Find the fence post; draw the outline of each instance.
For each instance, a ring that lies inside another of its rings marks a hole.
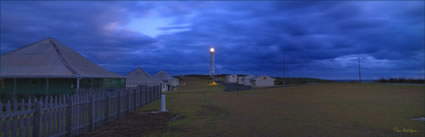
[[[67,98],[67,107],[66,111],[67,109],[66,118],[66,125],[67,123],[66,127],[67,133],[69,137],[72,137],[73,135],[72,131],[73,127],[71,126],[73,126],[72,121],[73,123],[73,116],[72,118],[73,112],[73,101],[72,96],[71,96]]]
[[[90,124],[89,126],[89,130],[92,131],[94,130],[95,122],[95,102],[96,102],[94,94],[93,96],[92,94],[90,98],[89,109],[89,120]]]
[[[163,94],[161,96],[161,110],[159,111],[164,112],[168,111],[166,109],[166,96],[167,95]]]
[[[157,86],[156,85],[157,98],[160,98],[161,94],[159,91]]]
[[[151,101],[151,89],[148,85],[147,87],[148,91],[147,89],[147,93],[148,101],[147,99],[148,102],[146,103],[150,103]]]
[[[118,109],[117,107],[118,112],[117,113],[117,117],[120,118],[121,106],[121,90],[123,89],[118,89],[117,103]]]
[[[154,98],[153,96],[154,99],[152,100],[156,100],[157,98],[156,86],[153,86],[153,94]]]
[[[2,114],[3,116],[2,112],[3,114],[3,110],[2,106],[3,106],[0,100],[0,121],[3,121],[3,117]],[[3,130],[4,126],[3,128],[3,123],[1,123],[0,126],[0,131],[4,131]],[[31,102],[30,100],[28,104],[31,104]],[[31,109],[29,106],[29,111]]]
[[[110,105],[109,101],[110,103],[110,98],[108,93],[106,93],[106,106],[105,111],[106,115],[105,113],[106,121],[110,120],[109,119],[109,103]]]
[[[152,93],[153,89],[151,86],[149,92],[149,96],[150,100],[149,98],[149,103],[152,102],[153,98],[153,91]]]
[[[151,85],[150,92],[150,102],[152,102],[154,98],[153,91],[154,90],[152,86]]]
[[[156,86],[154,86],[154,92],[155,98],[154,96],[155,100],[158,98],[158,93],[156,89]]]
[[[42,115],[41,115],[43,110],[42,109],[42,100],[39,101],[35,103],[34,112],[33,120],[34,120],[32,127],[33,127],[32,129],[33,137],[41,137],[41,123]]]
[[[133,94],[134,98],[133,103],[134,111],[136,111],[138,106],[137,103],[137,92],[138,88],[134,88],[134,96]]]
[[[142,91],[141,93],[142,97],[142,105],[145,105],[146,99],[146,95],[145,91],[146,93],[146,88],[143,86],[141,87]]]
[[[157,99],[160,98],[161,94],[161,92],[159,90],[158,86],[156,86],[157,98]]]
[[[130,102],[131,104],[130,99],[131,89],[128,88],[126,89],[127,93],[127,115],[130,111]]]
[[[148,86],[145,86],[145,103],[143,104],[147,104],[148,102],[148,98],[149,100],[148,95]]]
[[[150,87],[146,86],[146,104],[150,103],[149,102],[149,88]]]

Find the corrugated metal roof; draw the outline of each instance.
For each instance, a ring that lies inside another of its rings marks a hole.
[[[125,78],[118,74],[105,70],[73,50],[67,47],[58,41],[52,38],[47,38],[24,47],[5,54],[0,57],[0,77],[21,78],[73,78]]]
[[[169,80],[176,79],[174,78],[166,72],[162,71],[159,72],[154,75],[155,78],[162,81],[165,80]]]
[[[147,73],[141,68],[139,67],[130,72],[126,75],[126,83],[129,85],[156,85],[160,84],[160,82],[148,73]]]

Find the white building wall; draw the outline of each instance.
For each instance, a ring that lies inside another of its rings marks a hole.
[[[165,82],[161,82],[161,91],[164,92],[168,91],[167,87],[167,83]]]
[[[179,79],[176,79],[174,83],[174,86],[178,86],[179,84]]]
[[[176,87],[177,86],[179,85],[179,80],[178,79],[174,79],[172,85]]]
[[[239,76],[237,79],[237,83],[243,85],[243,76]]]
[[[171,79],[173,80],[163,81],[161,83],[161,91],[163,92],[172,91],[176,90],[178,85],[179,85],[179,83],[178,79]]]
[[[237,75],[227,75],[226,77],[226,81],[229,83],[237,83],[238,82],[238,78]]]
[[[255,78],[257,76],[253,75],[250,75],[246,76],[242,79],[243,83],[243,85],[248,86],[253,86],[253,82],[251,80]]]
[[[253,86],[253,84],[250,79],[246,79],[243,81],[243,85],[248,86]]]
[[[267,76],[263,76],[256,78],[254,81],[254,86],[259,87],[261,87],[274,86],[275,82],[275,79],[272,78]]]

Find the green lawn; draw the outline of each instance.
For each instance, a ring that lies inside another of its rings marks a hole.
[[[176,92],[167,94],[167,109],[172,113],[178,113],[185,118],[168,123],[168,131],[152,134],[156,136],[228,136],[236,137],[243,136],[266,136],[270,137],[277,136],[328,136],[354,137],[361,136],[380,136],[384,137],[399,136],[424,136],[424,121],[408,120],[413,117],[424,116],[424,86],[418,86],[369,84],[322,84],[280,88],[260,89],[230,93],[221,92],[222,86],[208,87],[208,79],[186,77],[183,81],[187,84]],[[159,100],[142,108],[142,110],[159,109]],[[417,131],[413,133],[397,132],[393,129],[403,130],[402,128]]]

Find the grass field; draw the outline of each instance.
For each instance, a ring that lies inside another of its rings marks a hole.
[[[366,136],[370,137],[380,136],[384,137],[399,136],[424,136],[424,121],[408,120],[413,117],[424,117],[424,86],[366,84],[322,84],[280,88],[260,89],[229,93],[221,92],[222,86],[207,87],[208,79],[185,77],[185,86],[176,92],[167,94],[167,109],[172,113],[177,113],[183,116],[183,119],[170,122],[166,132],[151,134],[155,136],[224,136],[240,137],[245,136],[296,136],[309,137],[324,136],[328,137],[338,136],[349,137]],[[159,109],[159,100],[142,108],[142,110]]]

